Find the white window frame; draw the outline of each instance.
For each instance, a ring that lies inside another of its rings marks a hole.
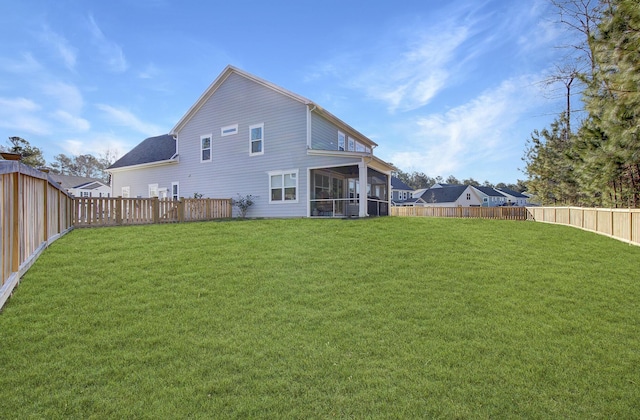
[[[159,193],[158,184],[156,183],[152,184],[148,184],[148,197],[151,198],[155,197],[159,197]]]
[[[176,201],[179,200],[180,196],[179,195],[179,182],[172,182],[171,186],[171,190],[170,195],[171,199]],[[174,186],[175,188],[175,194],[174,191]]]
[[[222,127],[221,128],[221,137],[227,136],[234,135],[238,133],[238,124],[232,124],[234,125],[229,125]]]
[[[210,162],[212,161],[212,134],[209,134],[205,135],[201,135],[200,138],[200,159],[201,163]],[[204,148],[203,141],[208,138],[209,140],[209,146],[208,148]],[[204,160],[203,155],[206,150],[210,151],[209,152],[209,158]]]
[[[346,137],[344,133],[340,131],[338,131],[338,150],[341,151],[345,151],[346,149]]]
[[[121,196],[124,198],[130,198],[130,186],[123,186],[121,189]]]
[[[471,195],[470,193],[466,193],[466,198],[467,200],[471,200]]]
[[[356,152],[365,152],[366,150],[365,145],[359,142],[356,142],[355,148],[356,150]]]
[[[269,182],[269,204],[279,204],[298,203],[299,199],[299,189],[298,176],[299,172],[297,168],[294,170],[272,171],[268,172]],[[295,180],[295,186],[293,186],[295,189],[295,199],[286,200],[286,189],[292,187],[285,185],[285,179],[287,175],[288,175]],[[278,188],[282,189],[281,194],[282,199],[278,200],[272,200],[272,191]],[[280,177],[281,179],[280,185],[274,187],[272,183],[274,178]]]
[[[249,152],[250,156],[263,155],[265,147],[264,137],[264,122],[259,124],[251,125],[249,128]],[[259,128],[260,128],[261,132],[261,136],[260,140],[252,138],[253,130]],[[253,143],[259,141],[261,145],[259,152],[253,152]]]
[[[348,151],[355,151],[355,141],[352,137],[348,137]]]

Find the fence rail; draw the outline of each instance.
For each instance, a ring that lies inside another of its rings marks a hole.
[[[640,209],[614,209],[592,208],[566,207],[529,207],[529,219],[540,222],[560,224],[571,226],[594,232],[614,238],[635,245],[640,245]]]
[[[182,199],[178,200],[151,198],[123,198],[119,197],[111,198],[85,197],[74,199],[73,223],[74,227],[93,227],[166,223],[176,223],[192,221],[204,221],[232,217],[232,204],[231,199]]]
[[[391,208],[391,216],[433,217],[474,218],[509,220],[527,220],[527,209],[524,207],[423,207],[419,206],[411,207],[410,206],[404,207],[397,206]]]
[[[1,308],[9,297],[23,275],[47,246],[72,228],[73,199],[44,173],[14,161],[0,161],[0,307]]]

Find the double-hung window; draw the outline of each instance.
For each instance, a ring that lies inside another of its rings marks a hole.
[[[270,203],[297,202],[298,198],[297,196],[298,182],[297,183],[298,174],[298,170],[291,170],[289,171],[279,171],[269,172]]]
[[[211,134],[207,135],[200,136],[201,144],[201,162],[210,162],[212,159],[212,135]]]
[[[264,154],[264,124],[257,124],[249,127],[250,135],[250,156]]]
[[[339,131],[338,132],[338,150],[341,151],[345,151],[345,134]]]

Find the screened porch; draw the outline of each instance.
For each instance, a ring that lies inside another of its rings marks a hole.
[[[358,165],[317,169],[310,170],[310,217],[356,217],[360,215],[361,197],[361,190],[360,173]],[[389,180],[388,176],[371,168],[366,168],[366,213],[370,216],[388,216],[388,198]]]

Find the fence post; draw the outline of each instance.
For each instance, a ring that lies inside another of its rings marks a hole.
[[[48,233],[48,182],[46,178],[43,182],[44,186],[43,188],[44,192],[43,215],[43,242],[48,241],[49,234]]]
[[[153,197],[152,200],[152,215],[153,223],[155,224],[159,223],[159,201],[158,197]]]
[[[12,239],[12,253],[11,258],[12,262],[11,267],[11,272],[17,272],[19,268],[20,243],[19,240],[20,236],[19,225],[20,219],[19,215],[20,207],[19,203],[21,202],[19,182],[20,184],[20,175],[18,169],[13,176],[14,183],[13,188],[13,202]]]
[[[116,225],[121,225],[122,223],[122,197],[120,196],[116,198],[115,205],[115,219]]]
[[[178,222],[181,223],[184,221],[184,212],[185,200],[182,196],[178,202]]]

